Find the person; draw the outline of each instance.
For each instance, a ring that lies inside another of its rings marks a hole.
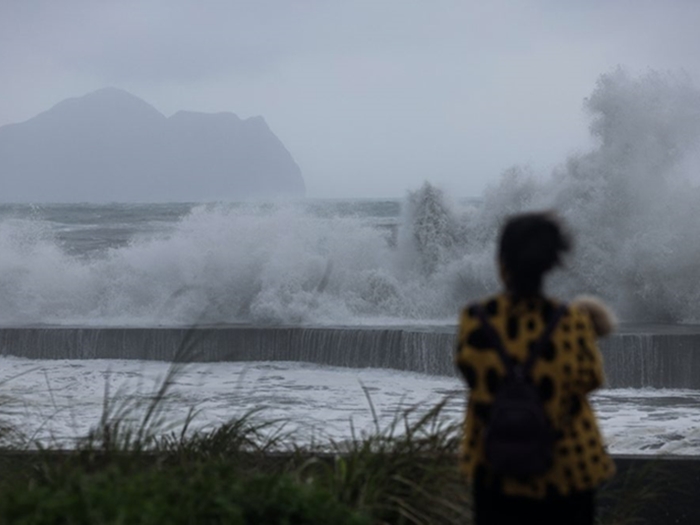
[[[596,343],[597,335],[589,311],[590,301],[579,307],[576,302],[567,304],[543,294],[544,277],[553,269],[561,264],[563,256],[571,249],[571,239],[561,221],[551,212],[529,212],[508,217],[501,231],[497,256],[504,292],[467,305],[461,313],[458,332],[456,365],[469,387],[460,458],[460,469],[472,485],[474,505],[474,521],[477,525],[523,523],[585,525],[594,523],[596,489],[615,474],[615,466],[605,448],[594,414],[586,396],[604,382],[601,356]],[[491,324],[505,351],[515,362],[524,363],[536,344],[539,349],[529,374],[554,433],[551,464],[542,474],[514,477],[495,470],[486,458],[484,442],[494,398],[506,375],[506,368],[491,338],[487,337],[485,322]],[[602,308],[596,312],[604,316],[608,310]]]

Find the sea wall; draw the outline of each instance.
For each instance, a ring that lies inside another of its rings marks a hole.
[[[333,366],[387,368],[439,375],[455,375],[452,359],[455,341],[454,329],[450,327],[361,328],[345,327],[271,327],[226,326],[189,328],[107,328],[29,327],[0,329],[0,354],[7,356],[16,356],[34,359],[117,359],[213,361],[300,361]],[[673,330],[666,327],[654,332],[634,330],[619,333],[601,342],[609,387],[700,388],[700,331],[685,328]]]
[[[700,333],[621,333],[604,340],[600,345],[604,359],[607,382],[611,387],[624,387],[685,388],[700,389]]]
[[[19,356],[34,359],[119,359],[215,361],[301,361],[327,365],[360,368],[368,367],[406,370],[438,375],[454,375],[452,356],[455,335],[452,330],[420,330],[389,328],[316,328],[282,327],[130,328],[39,328],[0,328],[0,352],[4,355]]]

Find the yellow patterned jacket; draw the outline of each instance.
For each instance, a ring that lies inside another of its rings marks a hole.
[[[472,304],[463,310],[459,325],[456,364],[469,386],[468,401],[460,459],[461,471],[471,480],[480,477],[490,483],[498,483],[505,494],[539,498],[553,492],[561,494],[592,489],[615,474],[614,464],[605,449],[595,416],[586,395],[603,384],[602,361],[589,315],[574,305],[568,305],[532,370],[532,375],[557,436],[553,466],[542,475],[523,481],[507,477],[497,478],[490,469],[485,458],[482,438],[495,393],[505,373],[505,368],[482,327]],[[559,304],[555,301],[544,297],[513,302],[506,293],[481,301],[491,323],[498,333],[507,352],[520,362],[524,361],[530,348],[543,332],[549,317]]]

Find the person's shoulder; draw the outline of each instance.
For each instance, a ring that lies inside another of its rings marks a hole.
[[[567,333],[574,332],[584,332],[592,330],[592,326],[587,313],[581,309],[575,301],[566,301],[552,297],[545,297],[541,307],[541,314],[545,320],[551,319],[554,314],[558,316],[557,325],[561,325]]]
[[[462,312],[463,316],[474,318],[478,317],[478,309],[482,308],[488,317],[494,317],[499,315],[506,310],[504,305],[505,297],[501,294],[496,294],[494,295],[484,297],[469,303],[463,308]]]

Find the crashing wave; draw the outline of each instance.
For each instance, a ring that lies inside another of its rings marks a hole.
[[[599,294],[613,303],[625,320],[700,321],[700,191],[693,179],[700,167],[700,93],[686,75],[652,72],[635,79],[620,68],[601,77],[594,92],[584,103],[592,117],[591,132],[599,143],[593,151],[571,157],[546,180],[537,181],[517,171],[485,196],[484,207],[508,211],[552,207],[565,217],[576,233],[577,247],[568,272],[554,281],[554,290],[568,293],[586,291]]]
[[[651,72],[637,79],[618,69],[601,77],[585,106],[592,118],[591,133],[598,143],[591,151],[573,156],[546,177],[517,166],[506,171],[499,182],[486,191],[479,205],[452,202],[436,187],[428,183],[406,196],[399,224],[368,222],[366,215],[319,213],[299,205],[234,206],[210,205],[195,207],[169,230],[136,236],[128,243],[91,257],[77,256],[64,249],[49,224],[36,217],[0,217],[0,325],[41,323],[88,325],[177,325],[197,323],[373,324],[440,321],[454,323],[457,311],[466,301],[499,289],[494,260],[496,235],[504,216],[521,210],[551,208],[562,214],[575,232],[577,246],[567,270],[553,276],[550,292],[569,296],[583,292],[599,294],[614,306],[621,320],[700,322],[700,190],[697,184],[700,165],[700,93],[685,75]]]

